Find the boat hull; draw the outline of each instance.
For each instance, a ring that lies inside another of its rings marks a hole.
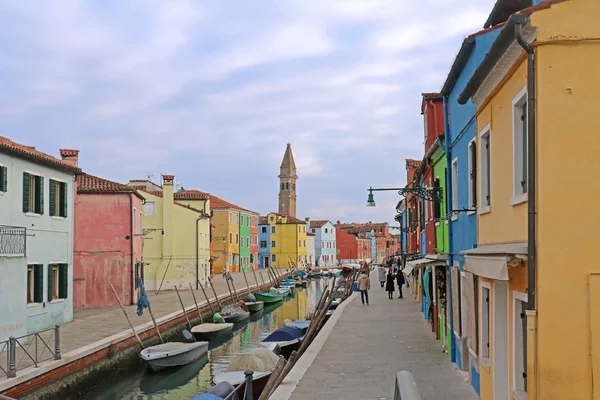
[[[232,372],[224,372],[217,375],[213,378],[213,383],[217,384],[222,381],[227,381],[236,387],[236,392],[239,398],[242,399],[245,391],[245,385],[246,387],[244,372],[242,371],[234,371]],[[266,371],[264,372],[254,372],[252,383],[253,398],[258,398],[263,391],[271,375],[271,371]]]
[[[255,293],[255,298],[256,296],[257,301],[261,301],[265,303],[265,304],[270,303],[276,303],[282,301],[283,297],[283,296],[276,294],[278,295],[272,296],[264,295],[260,293]]]
[[[279,349],[279,355],[283,356],[285,359],[289,359],[293,351],[298,351],[300,347],[301,343],[301,339],[294,339],[296,340],[287,341],[265,342],[261,342],[260,345],[267,348],[274,343],[278,345]]]
[[[150,369],[156,372],[164,369],[183,366],[195,361],[207,354],[208,350],[208,342],[183,343],[167,343],[147,348],[140,353],[140,356]]]
[[[192,328],[191,332],[194,336],[196,340],[203,341],[212,341],[231,336],[232,334],[234,323],[209,324],[204,324],[198,325]],[[208,325],[215,330],[206,330],[201,328],[207,328]]]
[[[244,321],[248,319],[251,313],[247,312],[243,311],[244,312],[238,312],[234,314],[225,316],[223,316],[223,319],[228,323],[236,323]]]
[[[264,302],[260,301],[256,301],[254,302],[245,302],[246,306],[250,312],[257,312],[263,309],[264,307]]]

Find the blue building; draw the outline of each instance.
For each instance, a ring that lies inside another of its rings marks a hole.
[[[306,220],[307,224],[307,232],[315,234],[315,248],[316,266],[323,267],[333,266],[337,265],[337,253],[336,234],[334,225],[328,220],[311,220],[307,218]]]
[[[479,394],[479,362],[473,354],[477,354],[477,348],[469,352],[467,336],[476,337],[477,332],[468,332],[468,326],[477,327],[476,323],[468,323],[467,320],[476,321],[477,310],[470,310],[467,298],[473,298],[474,292],[466,297],[463,286],[465,281],[463,269],[464,257],[460,252],[477,246],[476,193],[477,172],[476,163],[476,106],[470,101],[463,106],[458,103],[457,98],[481,62],[499,33],[500,29],[488,29],[469,36],[464,40],[441,91],[444,101],[445,139],[447,156],[447,204],[450,221],[448,229],[449,243],[449,252],[448,263],[451,273],[450,280],[452,287],[449,291],[452,303],[458,303],[461,307],[450,307],[460,312],[452,314],[451,324],[453,335],[450,341],[452,358],[462,370],[469,371],[472,386]]]
[[[258,232],[259,230],[258,238],[259,244],[258,248],[259,268],[263,268],[271,266],[270,259],[270,227],[267,220],[267,216],[260,216],[259,219]]]
[[[376,239],[375,232],[376,231],[372,230],[365,233],[366,237],[370,238],[371,240],[371,262],[375,262],[376,260],[377,251],[376,244]]]

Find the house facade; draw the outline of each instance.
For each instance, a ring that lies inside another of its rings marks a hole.
[[[307,248],[306,245],[306,222],[293,217],[272,212],[266,215],[266,222],[269,226],[270,230],[270,243],[271,267],[286,269],[293,266],[300,267],[306,263]]]
[[[4,137],[0,137],[0,268],[3,274],[0,280],[0,290],[3,300],[0,304],[0,341],[7,340],[10,336],[19,337],[71,321],[73,317],[73,228],[75,176],[81,172],[75,159],[67,156],[78,154],[77,150],[61,150],[61,154],[68,159],[62,160],[39,151],[35,147],[22,145]]]
[[[268,216],[260,216],[259,219],[259,224],[258,228],[259,232],[258,237],[259,244],[258,248],[259,268],[269,268],[271,264],[271,253],[270,249],[271,243],[271,231],[277,229],[272,227],[268,222]]]
[[[250,236],[250,268],[255,269],[259,268],[259,221],[260,215],[256,214],[251,215]]]
[[[308,232],[307,231],[306,242],[307,246],[306,261],[306,265],[311,266],[315,266],[316,257],[315,240],[316,236],[314,233]]]
[[[307,227],[310,233],[315,234],[315,253],[316,259],[315,266],[324,266],[324,267],[337,265],[336,229],[330,221],[326,220],[311,220],[307,218]]]
[[[143,273],[143,207],[144,199],[139,192],[128,186],[87,174],[77,175],[77,192],[74,205],[74,244],[73,267],[73,308],[118,306],[118,302],[111,289],[112,285],[123,304],[129,305],[136,304],[135,291],[137,287],[136,277]]]
[[[258,256],[258,246],[253,242],[257,241],[257,233],[258,229],[257,224],[257,220],[260,214],[244,210],[240,210],[239,215],[240,221],[239,228],[240,244],[239,242],[240,268],[246,272],[255,267],[253,265],[255,260]]]

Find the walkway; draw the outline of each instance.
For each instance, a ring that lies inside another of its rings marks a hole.
[[[375,275],[372,275],[371,304],[367,306],[361,304],[360,296],[355,296],[346,307],[317,356],[300,381],[289,399],[293,400],[326,399],[393,399],[395,376],[398,371],[407,370],[413,373],[423,400],[469,400],[478,398],[474,391],[453,366],[447,354],[443,353],[439,342],[435,340],[430,328],[424,319],[418,303],[410,298],[388,300],[386,293],[376,281]]]

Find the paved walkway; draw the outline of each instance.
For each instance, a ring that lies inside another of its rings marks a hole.
[[[372,287],[369,293],[371,304],[367,306],[361,304],[360,296],[355,297],[346,307],[313,363],[308,369],[291,396],[290,400],[327,399],[393,399],[395,376],[398,371],[407,370],[413,373],[423,400],[469,400],[478,398],[474,391],[453,366],[447,354],[443,353],[439,342],[435,340],[430,328],[423,318],[418,302],[406,297],[408,290],[404,288],[405,298],[389,300],[386,293],[376,281],[375,275],[372,275]]]

